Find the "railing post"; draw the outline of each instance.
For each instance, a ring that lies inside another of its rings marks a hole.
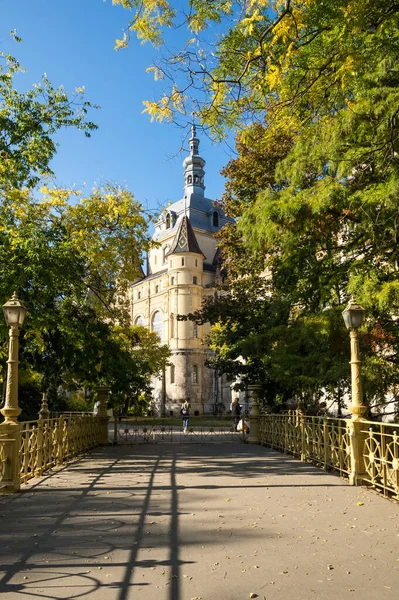
[[[283,419],[283,448],[282,448],[284,453],[288,453],[290,449],[289,446],[289,419],[290,417],[289,412]]]
[[[44,434],[44,430],[45,422],[48,422],[49,418],[50,412],[48,408],[47,398],[47,394],[43,391],[42,397],[42,401],[41,408],[39,411],[39,418],[37,430],[37,462],[35,472],[35,476],[41,477],[43,473],[43,456]]]
[[[298,424],[300,429],[301,445],[301,455],[300,457],[302,462],[306,462],[306,405],[301,399],[298,404],[297,412],[298,418]]]
[[[350,443],[350,451],[351,455],[349,479],[350,485],[361,485],[365,475],[365,469],[363,453],[364,451],[365,441],[367,434],[362,430],[365,426],[365,422],[362,418],[354,419],[354,415],[352,415],[352,419],[348,424]]]
[[[253,401],[249,418],[250,424],[250,432],[248,442],[258,444],[260,440],[259,439],[259,423],[260,415],[259,404],[259,400],[261,388],[260,384],[254,384],[248,386],[248,391],[252,392]]]
[[[43,426],[44,424],[43,419],[39,419],[37,429],[37,457],[35,473],[34,472],[35,477],[41,477],[43,473],[43,438],[44,440],[43,431]]]
[[[329,440],[328,423],[327,418],[323,418],[323,435],[324,455],[324,459],[323,466],[325,470],[327,470],[329,455]]]
[[[63,443],[64,423],[64,419],[61,415],[58,419],[57,438],[56,464],[60,466],[63,462]]]
[[[48,407],[47,398],[47,394],[43,391],[42,397],[42,401],[41,408],[39,412],[39,419],[42,420],[48,420],[50,415],[50,412]]]
[[[11,494],[20,490],[20,468],[21,426],[20,424],[14,424],[2,423],[0,431],[0,459],[2,463],[0,466],[0,494]]]

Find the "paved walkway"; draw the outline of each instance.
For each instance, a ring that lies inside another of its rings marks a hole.
[[[34,480],[17,496],[0,498],[0,592],[4,600],[78,598],[93,600],[246,600],[252,593],[262,600],[353,599],[397,600],[399,587],[399,505],[362,488],[352,488],[337,477],[265,448],[241,444],[149,444],[103,448],[40,480]]]

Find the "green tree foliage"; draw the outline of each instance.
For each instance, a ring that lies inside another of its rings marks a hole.
[[[337,327],[344,332],[335,317],[352,294],[367,308],[367,319],[361,345],[365,356],[366,391],[370,404],[383,403],[388,390],[395,394],[398,387],[398,230],[399,86],[399,8],[395,0],[302,0],[190,3],[185,19],[195,36],[188,46],[153,69],[164,86],[173,81],[173,89],[164,88],[162,100],[145,105],[153,118],[173,118],[176,112],[188,110],[190,94],[201,120],[218,136],[231,126],[239,127],[238,158],[227,166],[228,183],[224,203],[227,212],[239,218],[236,232],[230,227],[222,233],[222,248],[233,276],[268,272],[272,301],[287,303],[290,311],[283,336],[273,341],[283,352],[274,352],[274,362],[266,372],[281,383],[285,356],[300,357],[303,364],[317,364],[315,351],[298,342],[305,339],[319,339],[328,359],[328,349],[321,340],[328,339],[336,349],[333,366],[320,368],[320,386],[328,386],[333,372],[338,388],[342,382],[340,346],[333,344]],[[219,23],[224,35],[211,38],[205,27]],[[218,346],[234,344],[228,329],[218,340]],[[175,69],[186,72],[188,80],[183,82]],[[257,295],[256,284],[252,296],[247,299],[248,307]],[[246,293],[251,295],[249,279]]]
[[[54,134],[63,127],[73,127],[83,130],[87,136],[96,126],[86,119],[90,103],[83,101],[81,89],[70,99],[62,89],[55,89],[46,78],[29,92],[19,93],[13,88],[13,77],[21,68],[13,57],[0,55],[3,62],[0,69],[0,251],[2,258],[0,265],[0,296],[3,304],[15,290],[29,310],[21,336],[21,399],[25,416],[32,417],[37,410],[43,380],[48,389],[53,408],[63,408],[58,395],[59,386],[69,391],[101,384],[110,385],[114,401],[138,398],[138,390],[148,391],[151,375],[158,372],[167,357],[166,349],[143,331],[130,331],[129,338],[134,345],[128,346],[119,331],[123,326],[128,333],[129,317],[127,291],[129,282],[141,274],[141,253],[149,248],[150,242],[147,227],[147,217],[142,207],[129,191],[111,183],[87,193],[48,185],[46,177],[52,173],[49,164],[56,150]],[[4,366],[8,351],[8,335],[5,322],[0,320],[0,359]]]
[[[84,135],[90,137],[92,131],[97,130],[97,125],[87,119],[88,111],[96,107],[84,99],[84,90],[78,87],[72,96],[68,95],[62,86],[57,88],[51,84],[46,75],[43,76],[41,82],[33,85],[31,90],[20,92],[14,86],[15,75],[24,71],[17,60],[11,55],[0,52],[0,191],[1,195],[13,188],[19,188],[23,186],[34,187],[43,175],[53,175],[49,164],[56,152],[55,134],[61,129],[72,127],[83,131]],[[15,34],[11,31],[11,36],[15,38]]]
[[[140,206],[130,193],[114,186],[101,190],[95,190],[86,197],[76,191],[71,195],[76,203],[70,203],[71,191],[45,188],[43,196],[39,201],[28,192],[16,192],[3,201],[0,210],[0,246],[3,258],[0,269],[0,296],[6,300],[15,288],[30,311],[25,323],[22,350],[23,365],[45,376],[55,391],[60,384],[74,388],[83,383],[87,386],[106,382],[117,393],[126,390],[127,381],[132,391],[139,383],[148,388],[150,369],[157,370],[156,344],[152,348],[154,357],[145,364],[142,353],[140,362],[114,332],[112,324],[118,322],[127,326],[128,320],[126,292],[128,280],[134,279],[139,273],[139,252],[150,245],[145,217]],[[3,360],[7,351],[6,327],[4,323],[1,350]],[[141,340],[136,336],[138,347]],[[146,347],[149,342],[143,337]]]

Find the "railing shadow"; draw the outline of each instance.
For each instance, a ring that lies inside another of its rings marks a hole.
[[[0,593],[6,598],[12,595],[41,598],[84,598],[108,596],[118,600],[127,600],[132,597],[132,591],[146,587],[157,598],[154,582],[155,570],[159,567],[167,569],[169,600],[182,600],[182,567],[188,563],[181,555],[181,517],[185,514],[179,505],[179,491],[202,489],[202,502],[215,498],[214,490],[251,486],[263,488],[273,487],[270,475],[298,475],[303,486],[331,486],[331,481],[323,480],[324,473],[313,467],[260,447],[255,448],[245,445],[197,446],[172,444],[168,446],[110,447],[93,452],[89,458],[76,461],[37,482],[27,485],[19,495],[0,499]],[[216,540],[192,531],[189,525],[185,524],[184,537],[190,545],[206,544],[212,547]],[[186,473],[195,473],[201,479],[184,486],[177,480]],[[246,529],[239,533],[242,539],[268,534]],[[150,524],[155,515],[163,516],[162,527],[155,524],[152,532]],[[217,544],[228,540],[228,533],[218,532]],[[291,487],[288,477],[286,485],[276,480],[275,486]],[[343,485],[338,478],[337,485]]]

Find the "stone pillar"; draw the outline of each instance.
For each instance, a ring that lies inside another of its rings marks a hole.
[[[21,412],[18,403],[18,344],[19,330],[18,325],[12,325],[9,330],[9,351],[5,405],[0,411],[5,419],[0,425],[0,437],[4,459],[4,469],[2,478],[0,482],[0,493],[5,494],[13,493],[19,491],[20,487],[20,456],[21,434],[21,427],[17,420]]]
[[[261,388],[260,384],[254,384],[248,386],[248,390],[252,395],[253,400],[252,404],[251,411],[249,418],[250,426],[250,433],[248,441],[250,443],[260,443],[259,434],[259,422],[260,414],[259,403]]]
[[[99,386],[94,389],[96,390],[99,403],[99,409],[97,417],[100,419],[101,437],[101,444],[105,445],[110,443],[109,438],[108,428],[109,418],[107,412],[107,401],[110,388],[105,386]]]

